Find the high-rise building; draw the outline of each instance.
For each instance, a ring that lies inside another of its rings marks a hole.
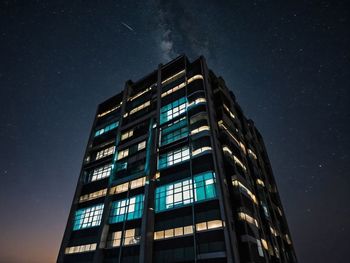
[[[293,262],[297,262],[286,220],[262,137],[251,120],[245,117],[233,94],[226,86],[224,80],[209,70],[203,56],[190,63],[184,55],[166,64],[158,66],[157,70],[136,82],[127,81],[122,92],[101,103],[98,107],[86,150],[82,167],[57,262]]]

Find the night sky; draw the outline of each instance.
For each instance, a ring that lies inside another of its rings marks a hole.
[[[0,2],[0,150],[0,262],[55,262],[58,253],[96,108],[99,103],[120,91],[128,79],[136,80],[153,71],[159,65],[185,52],[192,61],[200,55],[205,55],[209,67],[224,78],[248,117],[253,119],[263,135],[272,164],[299,261],[303,263],[344,262],[349,258],[350,234],[350,177],[349,135],[350,131],[350,38],[349,7],[342,1],[182,1],[175,2],[141,1],[7,1]]]

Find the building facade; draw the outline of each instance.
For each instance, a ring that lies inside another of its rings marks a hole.
[[[224,80],[209,70],[203,56],[190,63],[185,56],[181,56],[165,65],[159,65],[158,69],[137,82],[127,81],[123,91],[99,105],[92,128],[76,190],[58,257],[59,262],[297,262],[286,220],[262,137],[251,120],[246,119],[232,92],[226,86]]]

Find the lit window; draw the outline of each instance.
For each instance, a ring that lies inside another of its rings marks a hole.
[[[111,164],[107,164],[107,165],[102,166],[94,169],[91,176],[91,180],[89,181],[94,181],[99,180],[104,178],[109,177],[111,172],[112,166]]]
[[[184,235],[192,234],[193,232],[193,226],[191,225],[189,226],[185,226],[184,229]]]
[[[204,146],[206,147],[202,147],[197,149],[193,151],[192,152],[192,156],[195,156],[201,154],[201,153],[210,152],[212,151],[212,148],[208,146]]]
[[[140,178],[115,186],[110,189],[110,195],[117,194],[128,191],[129,185],[130,183],[130,189],[135,189],[144,186],[146,181],[146,177],[141,177],[143,178]]]
[[[270,230],[273,235],[277,237],[279,235],[276,229],[271,226],[270,225]]]
[[[256,196],[246,187],[239,181],[237,180],[232,180],[233,187],[234,186],[239,187],[240,191],[243,193],[244,193],[249,196],[249,197],[255,204],[259,204],[257,202]]]
[[[137,147],[138,151],[139,151],[145,148],[146,146],[146,141],[141,141],[143,142],[138,143]]]
[[[191,107],[199,104],[204,104],[206,103],[206,99],[204,98],[198,98],[187,105],[189,106],[187,107]]]
[[[97,151],[96,157],[95,159],[97,160],[113,154],[114,154],[115,150],[115,146],[111,146],[111,147],[106,148],[98,152]]]
[[[264,257],[264,255],[262,247],[261,241],[257,239],[257,244],[258,252],[259,256]]]
[[[188,226],[180,227],[163,230],[158,231],[154,232],[154,240],[157,240],[171,238],[180,236],[189,235],[193,234],[193,227],[194,226],[190,225]],[[218,229],[223,227],[223,223],[222,220],[213,220],[211,221],[204,222],[198,223],[196,225],[196,231],[201,231],[213,229]]]
[[[65,252],[65,254],[70,254],[86,252],[92,251],[96,250],[97,245],[96,243],[92,243],[92,244],[79,245],[79,246],[66,247]]]
[[[158,231],[154,233],[154,238],[155,240],[160,239],[164,239],[164,231]]]
[[[170,151],[164,154],[159,155],[159,159],[158,168],[161,169],[180,163],[189,159],[190,158],[189,153],[189,149],[186,145],[186,147],[180,148],[173,151]]]
[[[128,131],[123,133],[121,136],[121,141],[131,137],[133,136],[133,130],[132,129]]]
[[[151,102],[149,101],[146,102],[136,107],[129,112],[129,115],[127,112],[124,116],[124,117],[128,117],[126,116],[131,115],[151,105]]]
[[[119,231],[111,233],[107,241],[107,246],[108,248],[115,247],[119,247],[121,243],[121,241],[122,231]]]
[[[173,208],[179,207],[193,203],[193,201],[200,201],[210,199],[216,197],[215,180],[215,176],[213,172],[206,172],[201,174],[194,176],[194,180],[190,179],[187,179],[166,185],[161,186],[156,188],[155,207],[156,212],[158,212]],[[195,196],[193,198],[193,192]]]
[[[208,229],[214,229],[223,227],[223,223],[222,220],[211,220],[213,221],[208,221],[207,223]]]
[[[168,83],[172,82],[181,77],[185,74],[185,70],[183,70],[177,73],[162,81],[161,84],[163,85],[170,84]]]
[[[102,117],[116,110],[121,107],[122,102],[120,102],[120,104],[108,110],[105,110],[107,111],[101,113],[97,115],[98,118]]]
[[[117,159],[119,160],[128,156],[129,153],[129,149],[124,149],[126,150],[120,150],[118,153],[118,158]]]
[[[265,239],[261,239],[261,241],[262,245],[265,250],[269,250],[268,245]]]
[[[94,192],[87,194],[81,196],[79,200],[80,203],[88,201],[102,197],[106,195],[107,191],[106,187],[105,189],[104,189]]]
[[[124,236],[123,245],[132,245],[139,244],[140,240],[140,236],[141,238],[139,231],[140,233],[139,229],[129,229],[125,231]]]
[[[193,135],[199,133],[203,131],[208,131],[210,130],[209,126],[205,125],[200,127],[199,127],[195,129],[191,130],[191,135]]]
[[[138,195],[133,197],[122,200],[116,201],[112,203],[112,207],[110,217],[110,223],[114,223],[121,222],[125,220],[130,220],[139,218],[142,216],[144,195]]]
[[[245,145],[236,138],[232,133],[224,124],[222,120],[221,119],[218,123],[220,128],[224,129],[227,134],[234,140],[244,153],[246,154],[246,150]]]
[[[241,220],[243,220],[251,224],[257,226],[255,227],[259,227],[258,222],[256,219],[246,213],[242,212],[239,212],[238,214],[238,218]]]
[[[186,112],[187,104],[187,98],[185,97],[183,97],[167,105],[162,107],[160,110],[160,124],[162,124]]]
[[[177,227],[179,228],[175,228],[174,231],[175,232],[174,236],[180,236],[184,235],[183,227]]]
[[[264,182],[260,179],[257,179],[256,181],[258,185],[262,186],[263,188],[265,186]]]
[[[179,84],[180,85],[175,86],[172,88],[162,93],[161,96],[162,98],[183,88],[186,86],[186,81],[183,82]],[[203,76],[201,75],[196,75],[192,77],[187,80],[187,84],[189,84],[194,81],[197,80],[203,80]]]
[[[127,162],[117,162],[116,165],[116,172],[123,171],[121,170],[126,170],[127,168]]]
[[[164,128],[162,128],[161,133],[161,146],[165,145],[170,143],[188,136],[188,130],[186,117],[185,117],[168,125]]]
[[[77,230],[98,226],[100,225],[104,206],[103,204],[99,204],[99,205],[81,209],[76,211],[73,223],[73,230]]]
[[[152,87],[156,85],[157,84],[152,84],[150,87],[142,91],[131,97],[130,96],[128,100],[131,101],[132,101],[146,93],[152,89]]]
[[[230,157],[231,158],[233,159],[235,164],[239,165],[244,171],[248,171],[247,170],[246,166],[242,163],[243,162],[239,160],[237,156],[233,155],[232,151],[226,146],[224,146],[223,149],[224,153],[227,153]]]
[[[196,226],[196,230],[198,231],[202,231],[207,229],[207,227],[206,222],[201,222],[203,223],[197,223]]]
[[[248,154],[254,158],[256,160],[257,160],[257,156],[256,155],[252,150],[248,149]]]
[[[112,123],[108,125],[103,128],[96,131],[95,133],[95,137],[99,136],[114,129],[118,127],[119,122],[115,122],[113,123]]]
[[[138,229],[128,229],[124,231],[123,244],[124,246],[139,244],[140,240],[140,230]],[[110,234],[108,239],[107,242],[107,248],[115,247],[119,247],[121,244],[122,231],[118,231]]]
[[[287,243],[290,245],[292,244],[291,240],[288,234],[285,234],[285,238]]]
[[[235,119],[235,116],[229,109],[225,104],[223,104],[224,108],[229,114],[232,119]]]
[[[135,189],[141,187],[143,187],[145,185],[146,181],[146,177],[141,177],[143,178],[136,179],[131,181],[130,184],[130,189]]]

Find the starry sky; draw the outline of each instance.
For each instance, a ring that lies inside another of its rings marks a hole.
[[[264,137],[289,224],[299,262],[344,262],[342,258],[347,258],[350,241],[350,176],[349,136],[350,130],[350,59],[349,8],[345,1],[154,1],[2,1],[0,3],[0,189],[0,262],[12,263],[23,262],[54,262],[58,253],[95,111],[98,103],[121,91],[127,79],[137,80],[150,72],[159,65],[185,52],[191,61],[200,55],[205,55],[209,67],[224,78],[248,117],[253,119]]]

